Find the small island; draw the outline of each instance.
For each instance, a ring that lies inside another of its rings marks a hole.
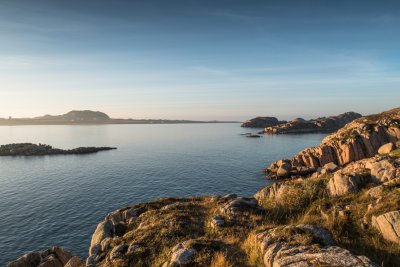
[[[14,144],[0,145],[0,156],[34,156],[57,155],[64,155],[81,154],[85,154],[96,153],[100,151],[104,151],[118,149],[114,147],[79,147],[77,148],[64,150],[64,149],[53,148],[52,146],[43,144],[21,143],[16,143]]]

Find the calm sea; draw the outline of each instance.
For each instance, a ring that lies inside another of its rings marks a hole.
[[[31,250],[44,249],[54,245],[62,246],[77,255],[86,256],[91,236],[98,223],[108,213],[116,209],[136,203],[162,197],[236,193],[240,195],[251,195],[268,182],[263,177],[262,168],[272,161],[290,156],[304,148],[318,144],[325,136],[320,134],[302,135],[266,136],[259,138],[247,138],[239,134],[250,130],[240,128],[238,124],[178,124],[174,125],[112,125],[90,126],[0,126],[0,144],[19,142],[45,143],[60,148],[72,148],[80,146],[117,146],[117,150],[88,155],[72,156],[18,157],[0,157],[0,266]]]

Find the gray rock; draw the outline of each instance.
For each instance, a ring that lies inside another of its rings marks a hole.
[[[191,248],[187,248],[184,243],[180,243],[173,248],[171,258],[169,262],[166,266],[179,266],[184,265],[190,263],[190,262],[197,252],[197,251]]]

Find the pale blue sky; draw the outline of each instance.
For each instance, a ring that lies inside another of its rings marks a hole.
[[[277,116],[284,119],[331,115],[351,110],[366,114],[382,111],[400,105],[400,3],[396,1],[326,1],[322,0],[310,1],[200,1],[192,0],[172,1],[50,0],[0,0],[0,117],[11,116],[15,117],[65,113],[73,109],[101,110],[113,117],[184,119],[218,119],[241,120],[259,115]]]

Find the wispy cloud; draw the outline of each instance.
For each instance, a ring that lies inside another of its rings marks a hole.
[[[226,70],[223,70],[209,67],[205,66],[193,66],[189,69],[200,72],[207,74],[215,75],[222,76],[220,75],[226,76],[231,74]]]

